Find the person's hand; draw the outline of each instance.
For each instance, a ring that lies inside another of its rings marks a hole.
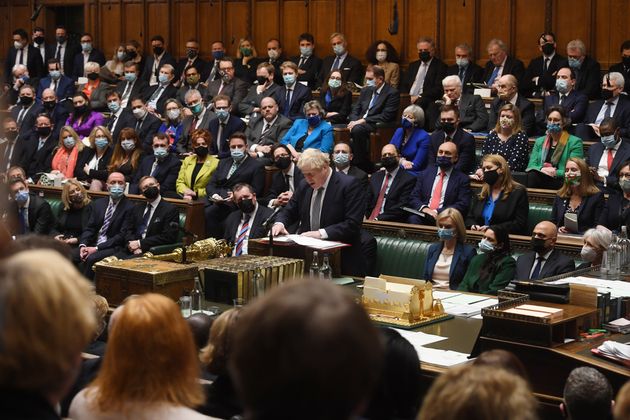
[[[68,238],[63,241],[67,244],[72,245],[78,244],[78,238],[74,237],[70,237],[72,238]]]
[[[471,228],[471,230],[483,232],[488,229],[488,226],[483,225],[472,225]]]
[[[483,180],[483,170],[480,168],[475,171],[475,174],[474,174],[477,180]]]
[[[260,146],[256,146],[256,152],[260,152],[265,154],[269,154],[271,151],[271,146],[269,145],[262,145]]]
[[[293,152],[292,153],[292,158],[294,162],[297,162],[299,159],[301,155],[302,154],[296,151],[295,151]]]
[[[193,114],[191,110],[189,108],[185,107],[184,107],[182,111],[183,115],[186,116],[192,116]]]
[[[555,177],[556,175],[556,168],[555,168],[551,166],[547,166],[549,167],[545,167],[541,168],[541,172],[551,177]]]
[[[89,176],[90,169],[88,164],[85,164],[83,170],[87,176],[88,174]]]
[[[285,228],[283,224],[279,223],[272,225],[272,236],[288,235],[288,231]]]
[[[87,247],[82,247],[80,250],[80,256],[83,261],[85,261],[89,256],[97,251],[97,248],[95,247],[89,247],[85,246]]]
[[[192,196],[188,194],[184,194],[183,197],[184,200],[192,201],[193,199],[193,197]]]
[[[420,97],[416,95],[412,95],[411,97],[410,95],[410,104],[414,104],[419,98]]]
[[[347,125],[347,128],[350,130],[352,130],[355,126],[363,124],[366,122],[364,119],[358,119],[360,120],[352,121]]]
[[[426,207],[422,209],[422,212],[431,216],[435,219],[437,219],[437,215],[438,215],[437,211],[428,207]]]
[[[196,194],[192,189],[186,188],[185,187],[183,194],[183,195],[196,196]]]
[[[404,168],[408,170],[413,168],[413,163],[409,161],[405,160],[401,160],[401,163]]]
[[[139,249],[140,249],[140,245],[139,240],[128,241],[128,250],[133,253],[137,253],[135,251]]]
[[[63,236],[65,235],[60,234],[55,236],[54,235],[54,239],[58,241],[63,241]]]
[[[254,107],[256,108],[253,108],[252,112],[255,113],[259,113],[261,109],[258,107]]]
[[[306,72],[306,71],[302,69],[298,69],[298,74],[301,75],[305,74]]]
[[[446,94],[444,94],[442,98],[442,102],[443,101],[445,105],[451,105],[452,101],[448,95]]]
[[[211,196],[211,200],[218,203],[224,201],[224,197],[223,199],[219,194],[215,193]]]
[[[138,255],[142,254],[142,250],[139,248],[138,248],[134,251],[133,252],[134,255]]]
[[[558,228],[558,233],[566,234],[571,233],[565,226],[562,226]]]
[[[321,239],[321,235],[319,231],[307,231],[309,232],[304,232],[300,235],[302,236],[309,237],[317,239]]]

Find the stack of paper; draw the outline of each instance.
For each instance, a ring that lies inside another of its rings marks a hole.
[[[619,333],[626,334],[630,332],[630,320],[623,318],[618,319],[602,325],[604,328],[610,331]]]
[[[606,341],[597,348],[600,355],[606,357],[619,361],[624,362],[630,362],[630,345],[608,340],[610,341]]]
[[[579,276],[577,277],[570,277],[549,282],[549,284],[579,284],[594,287],[596,287],[599,293],[611,293],[611,299],[621,297],[630,296],[630,282],[615,280],[608,280],[593,278]]]
[[[447,350],[443,350],[424,347],[425,345],[448,339],[445,337],[400,329],[396,329],[401,335],[411,343],[418,353],[419,358],[422,363],[427,363],[443,367],[448,367],[469,361],[468,354]]]
[[[494,298],[489,298],[480,296],[456,293],[456,294],[451,293],[450,295],[446,295],[440,299],[444,308],[445,312],[451,315],[465,317],[475,317],[481,313],[481,309],[490,306],[498,304],[498,299]]]

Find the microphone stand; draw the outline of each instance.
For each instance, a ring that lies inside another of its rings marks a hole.
[[[263,226],[268,232],[269,246],[269,250],[268,254],[269,256],[273,256],[273,239],[272,228],[274,219],[282,208],[281,206],[278,206],[270,216],[263,222]]]

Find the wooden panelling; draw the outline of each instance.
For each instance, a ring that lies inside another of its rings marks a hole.
[[[479,65],[484,66],[488,59],[486,46],[491,39],[496,38],[503,40],[510,50],[514,47],[510,45],[511,0],[484,0],[480,2],[478,36],[479,41],[478,48],[476,52],[476,58]]]
[[[218,40],[224,41],[222,32],[221,17],[223,7],[221,2],[217,2],[199,1],[199,9],[200,23],[198,31],[198,37],[201,44],[201,54],[208,58],[211,54],[211,43]]]
[[[558,38],[557,42],[559,51],[566,56],[566,46],[569,41],[573,39],[581,39],[585,44],[587,49],[587,53],[591,55],[590,34],[594,29],[590,26],[591,6],[592,0],[554,0],[553,11],[553,30],[556,34]],[[600,26],[608,26],[604,24]]]
[[[311,10],[303,0],[289,0],[283,2],[283,9],[280,15],[280,24],[281,32],[280,36],[283,41],[283,49],[287,57],[299,55],[299,46],[298,39],[299,35],[307,31],[308,21],[308,16]]]
[[[366,50],[374,39],[373,27],[372,22],[373,15],[372,0],[356,0],[343,2],[342,12],[344,16],[342,23],[341,31],[345,34],[348,44],[348,50],[350,54],[361,60],[364,60]],[[384,3],[390,3],[386,0],[380,0]],[[357,24],[360,22],[364,24]]]
[[[117,2],[113,2],[109,3],[100,3],[100,20],[108,23],[105,25],[98,25],[98,32],[94,32],[93,35],[95,38],[95,45],[102,50],[107,60],[110,60],[113,56],[118,44],[121,40],[122,29],[121,24],[121,5]],[[106,42],[105,44],[101,45],[102,40],[111,40],[114,42]]]
[[[517,57],[523,57],[524,64],[527,66],[532,57],[535,57],[541,54],[538,48],[538,43],[539,35],[544,32],[545,26],[545,0],[515,0],[515,15],[513,32],[513,44],[511,48],[512,53]]]
[[[475,1],[469,1],[464,4],[461,0],[443,0],[443,7],[441,15],[444,29],[441,33],[441,58],[450,65],[455,63],[454,52],[455,47],[462,43],[466,43],[474,48],[475,22]]]
[[[123,10],[123,42],[131,40],[137,40],[143,47],[145,44],[145,39],[148,44],[148,39],[150,39],[144,31],[145,24],[144,21],[144,12],[142,4],[138,2],[139,3],[125,3]]]
[[[253,2],[252,24],[252,36],[258,51],[259,57],[268,57],[266,48],[267,42],[270,38],[279,38],[278,3],[276,0],[266,0],[262,1],[258,0]]]
[[[334,0],[313,0],[309,2],[309,25],[308,30],[315,37],[316,43],[316,54],[320,57],[324,57],[332,54],[329,38],[330,34],[337,30],[336,18],[337,14],[341,12],[339,9],[341,3]]]
[[[404,47],[403,45],[402,26],[400,23],[400,13],[402,4],[399,0],[399,29],[397,35],[391,35],[388,30],[393,18],[393,0],[388,0],[378,1],[378,0],[374,2],[374,9],[375,23],[373,40],[387,40],[395,47],[398,52],[402,51]]]
[[[157,34],[163,36],[166,42],[166,50],[171,51],[177,46],[173,45],[173,38],[171,32],[170,33],[171,28],[169,24],[171,16],[171,12],[169,9],[169,2],[161,0],[163,1],[158,1],[146,2],[147,29],[146,40],[146,47],[150,53],[150,39]],[[181,28],[177,28],[179,31]]]
[[[173,8],[174,21],[175,25],[170,50],[173,55],[177,59],[186,55],[185,45],[188,40],[192,38],[198,38],[197,33],[197,25],[199,17],[196,11],[195,0],[191,1],[174,3]]]
[[[225,32],[226,37],[224,41],[229,54],[235,54],[238,47],[239,39],[247,36],[251,36],[250,29],[250,15],[248,2],[244,1],[231,1],[229,2],[225,1],[226,17],[224,22],[225,26]],[[254,40],[259,56],[264,52],[266,56],[266,52],[260,48],[266,47],[257,40]]]
[[[409,6],[404,14],[404,23],[408,26],[407,37],[406,50],[402,56],[403,60],[412,61],[418,60],[417,45],[417,40],[421,37],[432,37],[436,42],[437,54],[442,55],[440,51],[442,46],[439,43],[439,38],[437,30],[437,2],[429,2],[422,0],[409,0],[405,3]]]

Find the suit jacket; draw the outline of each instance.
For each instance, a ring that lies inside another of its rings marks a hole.
[[[384,221],[405,222],[407,218],[407,213],[401,208],[407,206],[410,194],[414,187],[416,182],[416,177],[399,167],[396,175],[391,183],[388,191],[385,196],[385,201],[383,211],[377,215],[377,220]],[[382,185],[387,171],[378,171],[371,176],[369,188],[367,190],[367,206],[365,216],[369,218],[376,205]]]
[[[288,108],[286,103],[287,95],[287,90],[286,86],[283,86],[279,94],[280,98],[278,105],[279,112],[293,121],[298,118],[305,118],[303,110],[303,105],[312,99],[311,89],[298,82],[294,85],[290,104],[289,104]]]
[[[140,120],[135,120],[133,124],[130,127],[135,129],[139,137],[142,141],[143,147],[146,153],[153,154],[152,143],[153,137],[158,131],[162,123],[162,121],[152,113],[147,113],[143,120],[140,123]]]
[[[216,154],[219,158],[230,157],[229,143],[229,139],[232,134],[236,132],[245,132],[245,123],[239,118],[234,116],[230,116],[224,126],[221,140],[218,137],[220,122],[217,116],[209,120],[209,131],[211,132],[213,140],[209,146],[210,154]]]
[[[581,92],[587,96],[589,100],[599,99],[601,95],[601,83],[602,79],[601,75],[600,64],[594,59],[587,55],[584,59],[580,68],[576,73],[577,80],[576,81],[575,90]]]
[[[547,70],[544,69],[544,56],[539,56],[531,60],[525,72],[524,78],[519,90],[526,96],[531,96],[534,94],[540,95],[544,89],[544,91],[550,91],[555,90],[555,76],[558,70],[563,67],[568,67],[568,63],[567,58],[556,53],[550,61]],[[538,77],[537,83],[531,80]]]
[[[467,175],[475,169],[475,139],[471,134],[458,127],[452,139],[453,143],[457,146],[458,154],[458,160],[454,167],[457,169]],[[428,155],[428,165],[435,165],[437,154],[439,147],[445,140],[445,134],[443,130],[439,130],[432,133],[430,139],[430,147]]]
[[[76,164],[74,174],[77,179],[82,181],[86,181],[94,179],[100,180],[106,182],[109,175],[107,167],[109,165],[113,152],[113,146],[108,146],[100,160],[98,162],[96,169],[91,169],[88,174],[85,173],[84,168],[85,164],[88,164],[94,157],[96,153],[96,150],[88,147],[86,147],[79,153]]]
[[[81,52],[81,46],[68,40],[67,39],[64,54],[62,59],[63,65],[64,75],[72,79],[74,77],[73,75],[74,59],[77,53]],[[54,44],[47,44],[47,48],[46,55],[47,59],[56,57],[56,53],[58,46],[57,42]],[[43,63],[44,71],[47,70],[47,61]]]
[[[139,228],[142,224],[143,216],[147,206],[146,202],[140,202],[130,211],[123,229],[125,233],[124,244],[130,241],[139,240],[143,252],[147,252],[151,247],[168,244],[176,242],[178,234],[178,228],[169,226],[174,222],[178,224],[179,214],[176,206],[165,201],[163,196],[154,211],[146,229],[146,233],[144,239],[140,235]]]
[[[630,159],[630,144],[624,139],[622,139],[616,152],[613,159],[612,166],[606,179],[606,192],[612,192],[612,189],[618,185],[618,173],[623,163]],[[601,142],[595,142],[589,148],[586,160],[590,167],[598,167],[603,153],[607,151]],[[598,187],[602,190],[604,190],[603,183],[598,183]]]
[[[181,160],[174,154],[170,152],[164,160],[158,163],[154,176],[160,184],[160,190],[163,196],[176,196],[176,182],[181,165]],[[150,175],[155,158],[153,154],[143,157],[136,172],[134,180],[132,185],[130,185],[130,193],[138,194],[138,183],[142,177]]]
[[[72,72],[72,76],[75,80],[84,75],[84,57],[83,52],[79,49],[75,54],[73,61]],[[106,61],[104,54],[97,48],[93,48],[90,52],[88,57],[89,57],[87,62],[97,62],[101,67],[105,65]],[[66,75],[70,77],[68,70],[69,69],[65,69]]]
[[[460,120],[459,125],[462,128],[467,129],[473,132],[479,132],[484,131],[487,129],[489,118],[488,112],[485,107],[483,100],[479,95],[474,95],[463,93],[460,98],[458,104]]]
[[[66,101],[57,102],[56,106],[51,110],[44,109],[44,113],[46,113],[51,119],[54,125],[53,132],[54,137],[58,138],[61,129],[65,124],[69,116],[70,112],[70,108],[72,104],[71,100],[64,100]]]
[[[284,137],[281,139],[280,143],[285,145],[289,144],[296,148],[300,139],[307,135],[303,145],[302,150],[305,150],[309,148],[315,148],[327,153],[332,152],[334,146],[333,129],[331,125],[326,121],[321,121],[319,125],[313,128],[313,130],[308,136],[308,121],[305,119],[298,119],[293,124]]]
[[[9,145],[8,140],[0,144],[0,172],[5,172],[10,166],[19,166],[27,170],[32,156],[30,138],[22,138],[18,136],[14,141],[13,151],[9,162],[5,158],[6,150]]]
[[[186,153],[191,151],[191,142],[190,136],[193,130],[192,127],[194,117],[192,115],[184,117],[182,121],[182,134],[180,139],[177,143],[176,148],[178,153]],[[201,118],[196,128],[197,129],[204,129],[209,130],[211,120],[216,118],[216,114],[208,108],[206,108],[204,113]],[[214,138],[213,141],[217,141]]]
[[[28,232],[41,235],[47,235],[51,230],[55,224],[55,219],[51,207],[47,201],[34,194],[29,194],[30,198],[28,208]],[[14,201],[12,202],[13,208],[13,212],[15,215],[17,221],[19,216],[17,203]]]
[[[289,191],[289,185],[285,181],[285,177],[283,171],[278,171],[273,174],[271,184],[266,196],[258,200],[259,204],[266,206],[273,200],[277,198],[280,194],[284,192]],[[302,173],[294,163],[293,179],[294,191],[299,186],[304,177]]]
[[[39,136],[34,132],[24,144],[25,148],[26,161],[29,163],[24,168],[26,171],[28,177],[36,178],[38,173],[45,172],[50,172],[52,161],[58,141],[58,137],[55,137],[51,134],[46,141],[40,150],[37,150],[39,143]]]
[[[628,138],[630,138],[630,100],[624,95],[620,95],[612,116],[616,121],[620,131],[621,136]],[[595,122],[600,111],[605,105],[604,100],[598,100],[589,103],[584,121],[587,124]]]
[[[486,226],[495,225],[502,226],[511,234],[527,234],[527,227],[529,206],[527,192],[526,188],[515,188],[504,201],[501,196],[496,202],[493,213],[488,224],[485,223],[483,213],[487,199],[481,200],[475,195],[466,223],[467,228],[473,225]]]
[[[74,81],[69,77],[62,75],[60,79],[56,82],[55,92],[57,97],[59,101],[69,98],[71,98],[75,91]],[[37,100],[41,102],[41,99],[43,91],[51,86],[52,80],[50,76],[47,76],[40,79],[37,89],[36,96]]]
[[[428,67],[424,81],[422,93],[418,105],[426,110],[429,105],[442,97],[443,91],[442,80],[446,77],[447,69],[447,65],[437,57],[433,57]],[[410,63],[404,83],[404,92],[410,92],[416,78],[422,62],[421,59]]]
[[[535,109],[532,103],[520,94],[518,94],[515,106],[519,108],[523,130],[530,136],[534,135],[535,129]],[[493,100],[489,114],[488,131],[495,128],[499,112],[502,106],[506,104],[507,102],[497,97]]]
[[[299,69],[305,71],[305,73],[298,75],[298,81],[302,82],[307,82],[310,89],[315,89],[318,85],[318,80],[319,74],[321,70],[322,64],[322,60],[315,55],[311,55],[305,60],[303,62]],[[300,55],[294,56],[288,59],[293,62],[298,66],[300,61]]]
[[[238,183],[246,183],[251,185],[257,196],[261,196],[263,192],[265,180],[264,171],[264,166],[255,159],[248,157],[245,158],[234,172],[231,177],[227,177],[233,162],[233,158],[229,157],[220,160],[217,169],[213,174],[206,188],[206,194],[209,199],[213,194],[217,194],[223,198],[227,197],[229,191]]]
[[[624,208],[624,195],[618,190],[613,190],[610,194],[604,205],[597,224],[605,226],[609,229],[617,232],[621,230],[621,226],[626,226],[630,225],[630,208]]]
[[[32,79],[43,77],[46,73],[46,70],[39,49],[35,48],[32,44],[28,44],[25,48],[27,48],[27,60],[26,64],[29,76]],[[5,56],[5,66],[4,77],[5,83],[9,83],[11,81],[12,73],[12,69],[15,64],[18,50],[12,45],[11,45],[8,50],[7,54]]]
[[[131,128],[135,127],[136,120],[130,108],[124,108],[117,117],[115,125],[113,128],[112,137],[115,142],[118,142],[120,133],[123,128],[131,127]],[[114,122],[112,114],[105,122],[105,126],[111,131],[112,126]]]
[[[93,111],[109,112],[106,99],[108,92],[112,86],[101,79],[99,84],[97,88],[92,91],[90,95],[90,106]],[[80,92],[85,88],[85,85],[80,85],[77,87],[77,91]]]
[[[128,100],[126,108],[131,109],[131,100],[135,97],[140,97],[144,98],[148,86],[147,82],[139,78],[132,84],[131,91],[128,95]],[[123,95],[127,87],[128,82],[126,80],[122,80],[117,83],[115,88],[122,98]]]
[[[462,84],[462,92],[465,94],[473,94],[475,88],[470,84],[475,83],[483,83],[483,74],[484,70],[480,66],[473,62],[470,62],[465,71],[463,80],[461,80]],[[457,64],[450,66],[447,69],[446,75],[459,75],[459,67]]]
[[[321,91],[320,97],[320,101],[326,112],[337,112],[338,114],[328,118],[325,118],[332,124],[346,124],[348,120],[348,116],[350,115],[352,106],[352,94],[349,90],[342,96],[331,96],[330,100],[327,104],[326,97],[326,92]]]
[[[245,133],[246,133],[248,144],[248,148],[255,144],[260,145],[271,145],[278,144],[280,141],[286,134],[292,125],[292,121],[286,117],[278,113],[276,121],[273,124],[261,138],[261,136],[264,125],[264,118],[262,115],[254,119],[251,119]]]
[[[518,81],[521,85],[525,72],[525,68],[522,61],[509,55],[508,55],[505,62],[503,67],[502,76],[510,74],[514,76]],[[494,72],[495,66],[492,61],[488,61],[485,66],[482,81],[486,83],[488,82],[493,72]]]
[[[542,279],[570,272],[575,270],[575,264],[574,260],[566,256],[559,251],[554,249],[546,260],[540,272],[538,279]],[[536,252],[530,251],[518,257],[516,264],[515,280],[530,280],[530,273],[536,262]]]
[[[362,170],[358,166],[351,165],[348,169],[347,175],[351,176],[355,178],[359,181],[361,187],[361,191],[366,194],[368,187],[368,174]]]
[[[105,233],[107,239],[98,246],[99,250],[113,249],[124,246],[124,239],[125,233],[123,230],[123,226],[134,206],[130,200],[123,196],[116,207],[109,225]],[[81,235],[79,243],[88,246],[96,246],[99,233],[103,225],[107,209],[110,201],[110,197],[104,197],[95,200],[91,203],[92,211],[86,227]]]
[[[359,60],[347,53],[345,58],[340,67],[342,74],[342,78],[344,82],[350,82],[358,84],[362,84],[362,80],[364,76],[363,66]],[[321,69],[319,75],[319,84],[321,85],[331,70],[336,57],[335,55],[331,55],[324,58],[322,61]]]
[[[204,60],[198,55],[193,62],[190,67],[195,67],[200,75],[200,81],[204,81],[208,79],[210,72],[211,68],[208,62]],[[176,80],[180,80],[185,71],[188,67],[188,58],[184,57],[179,60],[175,68],[175,76]]]
[[[583,158],[583,144],[581,139],[575,136],[570,135],[566,145],[556,167],[556,177],[564,177],[566,161],[571,157],[576,157]],[[527,169],[525,170],[534,169],[540,170],[544,163],[542,159],[542,151],[545,138],[544,136],[536,139],[533,147],[530,153],[530,157]]]
[[[575,90],[571,90],[571,92],[565,97],[561,106],[567,111],[567,115],[571,118],[571,123],[582,123],[588,106],[588,97],[584,94]],[[550,106],[559,105],[560,96],[558,92],[553,93],[544,97],[544,102],[543,107],[545,115]]]
[[[470,182],[468,176],[454,167],[449,178],[445,193],[443,206],[437,210],[438,213],[447,208],[451,207],[457,209],[462,215],[466,215],[470,206],[471,193],[470,186]],[[409,207],[419,210],[423,207],[428,206],[430,202],[433,184],[438,172],[437,168],[431,165],[419,174],[409,200]]]
[[[250,115],[253,111],[254,108],[260,107],[261,100],[266,97],[273,97],[276,103],[280,103],[282,96],[282,88],[274,83],[260,94],[257,93],[257,89],[258,85],[252,85],[249,89],[246,96],[238,105],[238,109],[239,115],[244,117]]]
[[[44,112],[43,106],[35,101],[27,110],[23,117],[21,122],[18,126],[19,135],[25,138],[31,135],[34,131],[34,127],[36,122],[36,118],[40,113]],[[17,121],[20,111],[24,108],[20,104],[10,109],[11,117]]]
[[[373,125],[380,122],[385,123],[395,122],[398,115],[398,110],[400,102],[400,96],[398,91],[386,83],[382,87],[381,92],[375,100],[373,106],[368,110],[375,88],[373,87],[366,87],[362,89],[358,100],[354,105],[349,120],[353,121],[361,119],[367,110],[366,123]]]
[[[165,87],[158,100],[155,107],[157,113],[161,114],[165,114],[165,102],[169,99],[177,97],[178,89],[171,83]],[[160,87],[159,83],[158,85],[150,86],[145,90],[145,101],[148,103],[153,95]]]
[[[239,105],[243,99],[247,96],[249,84],[240,79],[234,78],[231,82],[224,86],[221,94],[231,98],[232,108],[232,114],[239,115]],[[219,94],[219,90],[221,87],[222,81],[221,78],[215,80],[208,84],[205,100],[208,104],[213,98]]]
[[[248,239],[254,239],[266,237],[268,232],[262,225],[273,212],[273,210],[258,203],[258,207],[253,221],[250,221],[250,227]],[[243,216],[243,213],[240,209],[235,211],[231,212],[225,221],[224,235],[224,239],[229,243],[235,244],[237,239],[238,234],[237,230]]]
[[[202,98],[207,98],[207,87],[200,83],[195,86],[191,86],[185,83],[177,91],[176,99],[182,104],[186,106],[185,96],[188,91],[193,89],[198,90]]]
[[[582,202],[577,211],[578,232],[573,232],[581,234],[587,230],[596,226],[603,208],[605,199],[603,193],[600,192],[590,196],[583,197]],[[558,196],[556,196],[554,200],[551,217],[550,216],[551,221],[559,227],[565,226],[565,215],[567,208],[565,199]]]
[[[165,64],[171,64],[175,68],[177,65],[176,61],[168,51],[165,51],[161,57],[155,70],[154,69],[155,60],[155,56],[152,54],[147,55],[144,67],[140,76],[141,80],[148,84],[150,83],[151,75],[154,72],[157,81],[159,73],[159,69]]]
[[[454,253],[451,262],[449,272],[449,290],[456,290],[461,282],[472,259],[477,254],[475,248],[467,244],[458,242],[455,247]],[[433,271],[444,246],[444,242],[440,241],[429,246],[425,263],[424,276],[424,280],[432,281]]]

